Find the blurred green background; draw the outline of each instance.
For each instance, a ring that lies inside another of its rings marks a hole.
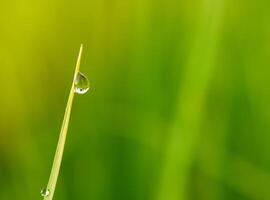
[[[75,95],[74,103],[63,161],[54,200],[72,200],[77,199],[94,200],[270,200],[270,105],[270,23],[270,1],[262,0],[107,0],[88,1],[50,0],[45,1],[23,0],[0,0],[0,91],[0,200],[27,200],[42,199],[39,193],[41,188],[47,184],[80,44],[84,44],[81,71],[88,76],[92,89],[85,95]]]

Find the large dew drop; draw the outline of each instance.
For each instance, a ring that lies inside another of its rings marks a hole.
[[[80,72],[78,72],[78,74],[76,76],[74,83],[74,92],[78,94],[85,94],[89,89],[89,82],[87,77]]]
[[[40,193],[42,197],[48,197],[50,194],[50,190],[46,188],[43,188]]]

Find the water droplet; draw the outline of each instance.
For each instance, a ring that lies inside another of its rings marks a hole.
[[[46,188],[43,188],[40,193],[42,197],[46,197],[50,195],[50,190]]]
[[[89,82],[87,77],[80,72],[77,73],[79,74],[77,74],[74,82],[75,86],[75,93],[80,94],[85,94],[89,89]]]

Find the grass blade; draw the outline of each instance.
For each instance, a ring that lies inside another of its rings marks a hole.
[[[65,111],[64,117],[61,130],[56,150],[52,167],[47,187],[46,189],[49,191],[49,195],[45,196],[43,200],[52,200],[54,194],[58,176],[59,174],[62,159],[63,155],[66,138],[68,129],[69,122],[72,106],[74,95],[74,82],[79,71],[80,65],[81,56],[83,48],[83,45],[81,45],[77,61],[73,80],[71,88],[68,99],[67,105]]]

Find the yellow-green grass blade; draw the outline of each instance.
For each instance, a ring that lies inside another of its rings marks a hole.
[[[60,134],[56,150],[52,167],[51,172],[49,179],[48,184],[46,189],[49,190],[49,195],[45,196],[43,200],[52,200],[54,194],[58,176],[59,174],[62,159],[63,155],[66,138],[68,129],[69,122],[72,106],[72,104],[74,96],[74,82],[79,71],[80,65],[81,56],[83,48],[83,45],[81,45],[77,61],[75,70],[74,77],[69,95],[67,105],[65,111],[64,117]]]

